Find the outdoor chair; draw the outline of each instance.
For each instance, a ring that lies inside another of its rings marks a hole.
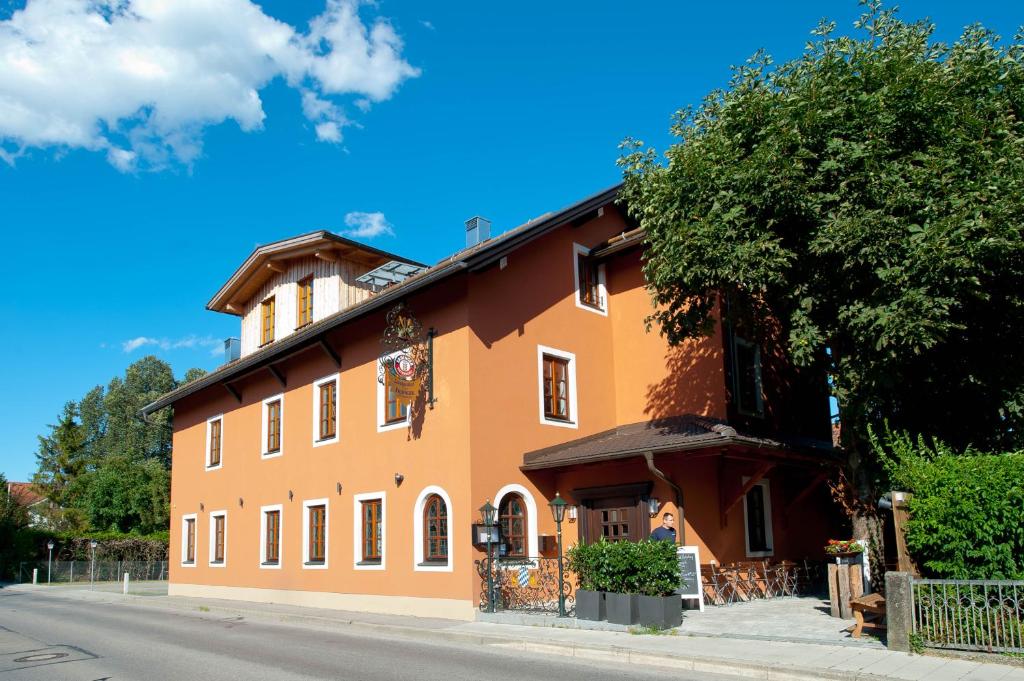
[[[789,560],[780,562],[778,565],[782,582],[782,596],[796,596],[798,593],[798,576],[799,566],[795,563]]]
[[[737,562],[722,567],[730,576],[737,592],[737,600],[744,601],[750,601],[764,597],[763,583],[758,570],[749,562]]]
[[[779,564],[770,564],[766,560],[761,563],[761,570],[763,577],[763,592],[766,598],[773,598],[785,596],[785,568]]]
[[[736,588],[731,579],[724,573],[717,569],[714,564],[701,565],[702,586],[705,596],[705,603],[710,596],[710,603],[714,605],[732,605],[736,599]]]

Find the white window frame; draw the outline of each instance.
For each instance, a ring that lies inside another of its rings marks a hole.
[[[284,546],[283,535],[283,504],[273,504],[260,507],[260,536],[259,565],[260,569],[281,569],[283,562],[283,550]],[[279,511],[278,542],[278,560],[277,564],[267,564],[266,546],[267,512]]]
[[[224,424],[224,415],[222,413],[207,419],[206,426],[205,465],[205,471],[211,471],[218,470],[223,467],[224,450],[224,435],[225,431]],[[220,429],[220,462],[215,466],[210,466],[210,447],[212,435],[212,423],[218,420],[221,422]]]
[[[182,567],[195,568],[198,561],[195,559],[191,562],[186,561],[188,537],[187,528],[187,521],[192,520],[194,524],[195,534],[194,540],[195,544],[194,548],[195,558],[198,558],[198,550],[199,546],[198,537],[198,518],[196,512],[190,514],[186,514],[181,517],[182,524],[181,529],[181,544],[180,563]]]
[[[382,571],[386,568],[387,546],[387,500],[385,491],[374,492],[357,494],[353,496],[353,566],[355,570]],[[367,564],[362,562],[362,510],[361,501],[380,499],[381,503],[381,558],[379,564]]]
[[[285,417],[285,395],[283,392],[266,398],[262,400],[261,421],[261,437],[260,450],[262,459],[270,459],[279,457],[283,455],[285,447],[284,431]],[[268,453],[267,448],[268,424],[268,405],[275,401],[280,401],[280,446],[277,452]]]
[[[535,557],[540,555],[539,549],[537,504],[531,492],[521,484],[511,483],[499,489],[495,496],[495,513],[498,514],[504,497],[510,493],[516,493],[520,495],[527,507],[527,531],[528,557]],[[500,517],[496,515],[496,523]]]
[[[380,366],[379,360],[375,364],[374,380],[377,386],[377,432],[385,432],[409,427],[412,412],[412,408],[411,404],[405,420],[395,422],[390,424],[386,423],[386,393],[384,383],[380,380]],[[388,354],[386,358],[391,359],[404,352],[408,352],[408,349],[400,349]]]
[[[748,509],[747,494],[743,494],[744,532],[744,544],[747,557],[770,557],[774,555],[773,519],[772,514],[770,480],[766,479],[761,479],[754,485],[763,487],[763,509],[765,521],[765,535],[766,541],[770,548],[766,551],[751,551],[748,521]],[[749,476],[744,476],[742,480],[744,485],[750,480]]]
[[[574,296],[576,307],[599,315],[607,317],[608,313],[608,296],[606,282],[605,266],[603,263],[598,265],[597,271],[600,305],[596,307],[590,306],[582,301],[580,285],[579,256],[588,256],[591,249],[577,243],[573,243],[573,263],[574,285],[575,292]]]
[[[330,519],[330,507],[328,498],[305,500],[301,503],[303,516],[302,523],[302,568],[310,570],[327,570],[329,563]],[[324,505],[324,560],[322,564],[310,564],[309,545],[310,532],[309,513],[309,507]]]
[[[577,429],[580,420],[578,409],[576,371],[576,359],[575,354],[542,345],[537,345],[538,396],[539,418],[540,424],[566,428]],[[543,359],[545,355],[553,356],[567,361],[570,419],[566,421],[546,417],[544,399],[544,374]]]
[[[312,446],[317,447],[337,443],[340,438],[340,372],[313,381],[312,408],[313,417],[312,426]],[[334,381],[335,385],[334,403],[335,411],[335,436],[324,439],[319,439],[320,411],[320,402],[319,395],[321,386]]]
[[[740,337],[732,333],[732,353],[733,379],[734,403],[737,410],[740,414],[760,418],[764,417],[764,408],[762,374],[761,350],[758,344]],[[754,349],[756,396],[756,410],[752,411],[741,407],[739,394],[740,390],[740,367],[737,349],[738,345]]]
[[[452,572],[454,563],[453,556],[452,525],[452,505],[448,493],[439,486],[433,485],[425,488],[421,491],[414,506],[413,517],[414,539],[414,555],[413,570],[420,572]],[[424,535],[425,531],[424,512],[426,501],[433,494],[438,495],[446,505],[448,555],[446,564],[425,564],[424,547]]]
[[[208,542],[209,546],[208,561],[210,567],[219,568],[226,567],[228,556],[228,523],[226,510],[219,510],[209,512],[209,538]],[[224,519],[224,559],[220,562],[214,561],[216,536],[214,519],[221,515]]]

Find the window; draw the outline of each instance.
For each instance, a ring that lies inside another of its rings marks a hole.
[[[570,418],[568,395],[568,363],[566,359],[544,354],[543,358],[544,402],[544,409],[545,417],[550,419],[569,420]]]
[[[773,555],[773,538],[769,480],[759,480],[747,493],[744,498],[744,509],[746,552],[747,557],[763,557]],[[743,479],[745,484],[748,479]]]
[[[573,244],[575,284],[576,285],[575,298],[577,307],[607,316],[607,293],[605,281],[605,267],[589,255],[591,250],[579,244]]]
[[[499,507],[499,524],[501,528],[502,538],[505,543],[505,551],[503,555],[507,557],[528,557],[528,517],[527,508],[522,496],[517,493],[510,493],[503,498]]]
[[[738,411],[744,414],[758,417],[763,416],[763,405],[760,349],[758,345],[733,334],[733,374],[732,378],[734,403]]]
[[[210,513],[210,554],[209,561],[211,566],[222,567],[226,564],[226,547],[227,543],[226,528],[226,511],[218,511]]]
[[[181,563],[184,566],[194,567],[195,563],[196,535],[196,514],[192,514],[183,516],[182,532]]]
[[[265,345],[274,341],[275,329],[275,298],[272,296],[263,302],[261,308],[261,345]]]
[[[279,456],[283,453],[283,393],[263,400],[262,453],[264,458]]]
[[[447,508],[443,499],[438,494],[431,494],[425,503],[423,519],[424,527],[424,556],[426,562],[447,562],[448,552]]]
[[[304,516],[303,523],[303,568],[308,569],[326,569],[328,565],[329,537],[329,530],[328,499],[304,500],[303,505]]]
[[[373,492],[353,495],[353,514],[354,568],[358,570],[383,570],[385,566],[386,540],[385,520],[386,516],[386,498],[384,492]]]
[[[313,445],[317,446],[337,441],[338,436],[337,423],[339,374],[334,374],[313,382]]]
[[[577,428],[578,415],[577,406],[575,355],[570,353],[538,345],[538,390],[540,406],[540,423],[572,428]]]
[[[405,380],[395,372],[394,363],[407,368],[412,366],[410,362],[403,362],[401,358],[409,359],[406,351],[396,351],[381,361],[377,380],[378,416],[378,432],[407,427],[413,398],[410,393],[409,382]]]
[[[608,541],[614,541],[627,540],[631,539],[630,528],[630,519],[635,507],[620,507],[618,508],[604,508],[597,511],[601,528],[601,536]]]
[[[325,559],[326,530],[325,532],[326,514],[326,505],[317,505],[308,507],[309,520],[308,555],[310,563],[323,563]]]
[[[362,562],[379,562],[382,554],[381,500],[377,499],[361,501],[363,522],[362,543]]]
[[[305,326],[313,321],[313,277],[309,276],[298,282],[297,319],[296,329]]]
[[[281,561],[281,527],[282,505],[261,507],[261,567],[274,568],[280,567]]]
[[[438,486],[428,486],[419,493],[413,509],[413,526],[414,556],[413,570],[421,572],[453,572],[453,567],[450,518],[451,514],[451,504],[449,496],[445,490]]]
[[[208,469],[220,468],[222,461],[222,438],[223,420],[222,416],[217,416],[207,420],[207,460],[206,464]]]

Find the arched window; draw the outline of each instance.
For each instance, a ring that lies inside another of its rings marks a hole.
[[[425,500],[423,515],[424,530],[423,534],[424,544],[424,560],[432,562],[448,562],[448,542],[447,509],[445,502],[438,494],[432,494]]]
[[[522,497],[517,493],[509,493],[502,500],[499,509],[499,521],[503,538],[506,542],[507,550],[505,555],[509,557],[528,557],[528,537],[527,533],[528,523],[527,507]]]

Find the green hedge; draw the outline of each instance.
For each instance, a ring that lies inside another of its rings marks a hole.
[[[960,579],[1024,579],[1024,453],[986,454],[970,450],[961,454],[942,444],[887,431],[883,437],[874,437],[874,446],[888,473],[894,488],[914,493],[908,504],[909,519],[906,525],[906,538],[908,550],[925,572],[934,577]]]
[[[610,542],[602,540],[596,543],[575,545],[568,552],[569,567],[576,575],[580,589],[654,596],[669,595],[679,587],[680,577],[675,544],[666,541]]]

